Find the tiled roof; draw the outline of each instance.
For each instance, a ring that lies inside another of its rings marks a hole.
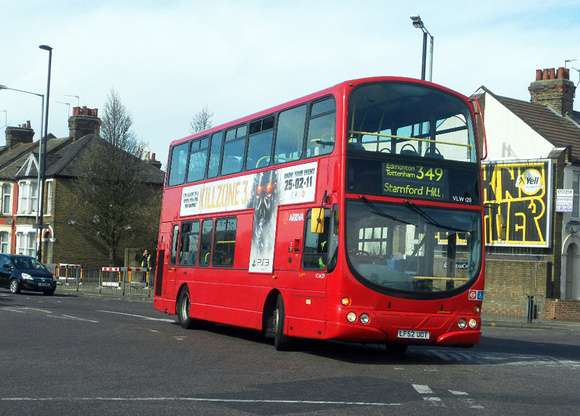
[[[556,147],[570,147],[570,153],[573,160],[580,161],[580,128],[579,124],[575,119],[580,120],[580,113],[576,112],[569,117],[563,117],[548,107],[543,105],[524,101],[511,98],[494,95],[502,104],[539,134]]]
[[[82,175],[82,169],[80,161],[82,153],[97,146],[110,146],[110,144],[100,137],[96,135],[88,135],[74,141],[69,138],[49,138],[48,143],[48,151],[46,157],[46,177],[77,177]],[[27,160],[32,151],[38,157],[38,140],[37,142],[26,144],[18,144],[11,149],[7,149],[0,153],[0,179],[5,179],[12,180],[17,179],[17,173]],[[142,161],[143,166],[142,171],[144,181],[154,184],[163,184],[164,172],[148,163],[146,161]],[[36,170],[32,169],[29,176],[36,176]],[[18,175],[19,178],[23,176]]]

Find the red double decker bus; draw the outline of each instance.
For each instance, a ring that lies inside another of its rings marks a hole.
[[[277,349],[283,349],[293,337],[384,343],[400,352],[410,344],[472,346],[480,341],[484,275],[484,253],[480,183],[480,143],[475,108],[467,98],[440,85],[408,78],[376,77],[348,81],[290,102],[173,142],[171,146],[161,214],[154,303],[155,309],[176,315],[182,326],[188,328],[203,320],[256,329],[273,339]]]

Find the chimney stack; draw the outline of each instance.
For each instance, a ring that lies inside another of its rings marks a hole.
[[[101,121],[98,117],[98,109],[88,108],[85,106],[81,107],[73,107],[73,115],[70,117],[68,122],[69,126],[69,135],[73,142],[89,134],[100,134],[100,129]]]
[[[550,107],[560,115],[565,116],[573,111],[573,104],[575,92],[575,86],[573,82],[569,80],[569,68],[559,67],[556,72],[555,68],[536,69],[536,80],[530,84],[529,89],[531,97],[531,102],[541,104]]]
[[[7,148],[11,148],[20,143],[32,143],[34,134],[34,131],[31,127],[30,121],[23,124],[16,127],[6,127],[5,131],[6,143]]]
[[[146,162],[150,164],[158,169],[161,169],[161,162],[157,160],[156,159],[156,154],[153,152],[147,152],[146,157]]]

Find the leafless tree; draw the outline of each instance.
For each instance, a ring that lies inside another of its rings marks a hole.
[[[133,121],[122,102],[117,92],[112,88],[104,105],[101,126],[101,136],[115,147],[125,151],[141,159],[144,152],[144,144],[137,139],[132,129]]]
[[[190,125],[192,133],[196,133],[201,131],[206,130],[212,127],[212,121],[213,113],[210,113],[207,107],[205,107],[193,115]]]
[[[99,241],[107,253],[112,264],[118,264],[120,255],[119,251],[120,243],[134,241],[134,237],[147,235],[147,241],[141,241],[137,247],[148,247],[154,239],[158,222],[161,187],[160,184],[161,172],[154,169],[141,159],[144,146],[135,136],[132,130],[132,122],[116,91],[111,91],[104,107],[101,131],[103,138],[93,137],[88,141],[79,158],[79,174],[75,182],[78,205],[76,213],[81,230],[94,240]]]

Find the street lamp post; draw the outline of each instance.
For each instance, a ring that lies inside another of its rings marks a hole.
[[[41,140],[44,141],[43,151],[39,158],[40,160],[39,184],[38,185],[40,204],[37,226],[40,234],[37,256],[38,260],[42,263],[42,251],[43,229],[44,194],[44,181],[46,165],[47,143],[47,138],[49,114],[49,104],[50,88],[51,74],[52,52],[52,47],[45,45],[39,45],[40,49],[48,51],[49,55],[48,63],[47,86],[44,125],[44,134]]]
[[[41,161],[40,160],[43,153],[43,138],[45,135],[45,130],[43,130],[44,110],[44,94],[37,93],[20,89],[10,88],[4,85],[0,85],[0,90],[8,90],[37,96],[41,98],[41,113],[40,134],[38,158],[39,165],[40,165]],[[38,186],[40,186],[41,178],[41,173],[40,168],[38,165],[37,174],[37,189],[39,189]],[[36,219],[36,223],[39,224],[39,219],[40,205],[41,201],[39,199],[37,206]],[[37,251],[38,254],[38,248]]]
[[[419,15],[415,16],[410,17],[413,27],[421,29],[423,33],[422,56],[422,64],[421,79],[425,80],[426,63],[427,41],[427,35],[430,39],[430,58],[429,81],[433,80],[432,79],[433,67],[433,58],[434,40],[434,36],[428,31]]]

